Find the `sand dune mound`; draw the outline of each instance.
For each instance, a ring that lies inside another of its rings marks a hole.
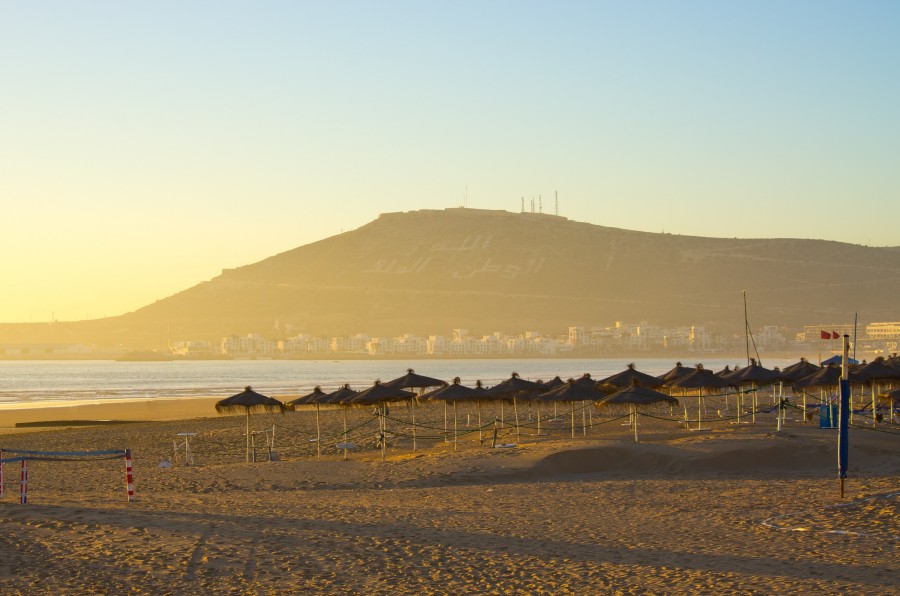
[[[742,443],[737,446],[704,444],[701,449],[695,448],[639,444],[568,450],[552,454],[542,459],[524,474],[533,477],[545,477],[565,475],[607,473],[617,475],[656,474],[684,474],[711,475],[740,473],[744,475],[765,474],[794,474],[808,472],[818,473],[836,467],[835,450],[825,444],[803,445],[784,444],[763,445]]]

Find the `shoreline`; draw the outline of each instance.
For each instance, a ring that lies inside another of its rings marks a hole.
[[[80,400],[76,402],[53,403],[37,406],[25,403],[7,404],[0,405],[0,434],[9,430],[25,430],[16,428],[16,424],[24,423],[96,420],[100,421],[113,420],[125,422],[160,422],[210,417],[217,416],[214,405],[222,397],[205,397],[140,399]]]

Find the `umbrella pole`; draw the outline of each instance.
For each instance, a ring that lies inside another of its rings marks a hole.
[[[476,404],[477,408],[478,419],[479,435],[479,442],[482,443],[483,441],[483,433],[481,413],[481,403],[479,402]]]
[[[701,414],[702,392],[702,387],[698,392],[698,424],[697,431],[701,430]]]
[[[453,402],[454,424],[454,451],[458,451],[458,442],[457,419],[457,405],[456,401]]]
[[[320,459],[321,455],[321,443],[320,420],[320,416],[319,405],[320,404],[316,403],[316,415],[317,437],[317,459]]]
[[[504,401],[500,400],[500,410],[501,408],[500,417],[500,426],[501,428],[505,428],[504,413]]]
[[[587,409],[585,405],[586,401],[582,400],[582,424],[583,436],[586,436],[587,432],[586,409]]]
[[[416,435],[415,412],[415,399],[413,399],[411,403],[412,409],[412,421],[413,429],[412,427],[413,437],[413,449],[414,453],[417,449],[416,440]]]
[[[444,433],[445,443],[449,442],[448,437],[448,428],[447,407],[447,403],[448,402],[444,401]]]
[[[592,430],[593,427],[593,422],[592,418],[593,408],[593,401],[590,401],[588,407],[588,413],[589,425]]]
[[[386,422],[384,412],[385,405],[383,402],[379,410],[381,431],[381,439],[382,461],[385,461],[386,443]]]
[[[876,415],[876,404],[875,399],[876,395],[875,386],[875,382],[873,379],[872,386],[872,406],[873,426],[877,422]]]
[[[755,417],[758,404],[758,392],[757,388],[754,383],[752,386],[753,391],[752,402],[752,423],[755,424]]]
[[[537,435],[540,436],[541,434],[541,415],[540,402],[538,401],[536,405],[537,411]]]
[[[632,403],[632,407],[634,426],[634,436],[635,442],[638,442],[638,415],[636,405]]]
[[[347,407],[342,408],[343,412],[343,441],[342,441],[345,445],[343,452],[343,459],[345,460],[347,459],[348,451],[346,447],[347,440]]]
[[[248,408],[246,412],[246,462],[249,463],[250,461],[250,442],[251,438],[250,431],[250,409]]]
[[[572,401],[571,404],[571,437],[574,438],[575,436],[575,408],[574,401]]]
[[[517,400],[515,394],[513,394],[514,413],[515,419],[516,434],[517,438],[517,443],[521,442],[520,441],[520,437],[519,420],[517,408]]]

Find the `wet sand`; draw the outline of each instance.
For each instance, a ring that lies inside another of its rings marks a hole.
[[[6,464],[6,492],[0,504],[0,590],[4,593],[305,593],[439,594],[454,593],[897,593],[898,579],[900,452],[897,435],[856,429],[851,436],[851,467],[845,499],[839,499],[836,466],[836,433],[793,421],[777,434],[773,417],[759,416],[756,425],[713,424],[712,432],[692,432],[673,422],[641,418],[641,443],[635,445],[627,425],[594,415],[594,427],[572,439],[567,415],[541,426],[545,434],[537,437],[533,411],[522,407],[521,417],[528,422],[516,447],[491,448],[493,427],[463,435],[457,446],[436,436],[444,414],[439,405],[416,409],[417,421],[433,428],[417,428],[417,450],[413,452],[409,426],[393,421],[385,462],[376,448],[374,417],[369,409],[351,410],[348,420],[356,446],[345,461],[336,446],[344,421],[340,411],[321,411],[323,456],[316,459],[315,411],[252,415],[254,430],[275,426],[275,461],[245,462],[244,417],[215,415],[211,399],[106,404],[0,412],[0,446],[8,450],[80,451],[130,448],[134,455],[135,502],[126,502],[124,461],[29,462],[28,504],[18,504],[19,464]],[[131,423],[43,429],[12,428],[16,422],[91,420],[131,421]],[[181,432],[192,432],[193,466],[173,457],[173,443]],[[516,442],[509,422],[497,431],[499,446]],[[476,426],[474,409],[460,410],[460,430]],[[394,419],[409,420],[409,409],[393,408]],[[500,414],[484,411],[483,421]]]

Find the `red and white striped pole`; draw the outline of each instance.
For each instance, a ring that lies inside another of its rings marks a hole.
[[[20,504],[27,504],[27,484],[28,480],[27,459],[22,459],[21,475],[20,498]]]
[[[131,453],[130,449],[126,449],[125,452],[126,476],[126,484],[127,488],[128,502],[133,501],[134,495],[133,474]]]

